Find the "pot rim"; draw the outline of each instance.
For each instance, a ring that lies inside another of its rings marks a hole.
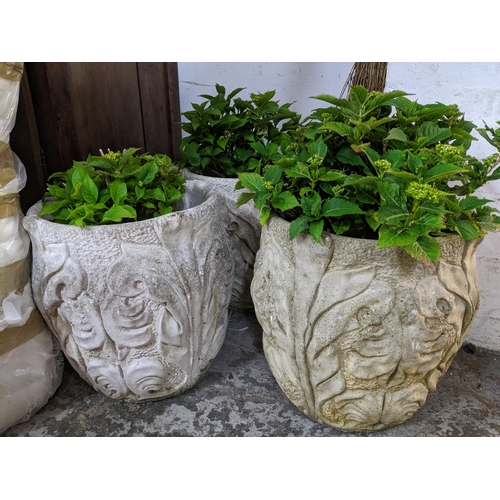
[[[190,177],[192,178],[188,180],[201,180],[209,183],[214,182],[226,184],[231,185],[235,184],[239,181],[238,177],[214,177],[201,174],[197,174],[191,171],[187,168],[182,169],[182,173],[187,179]]]

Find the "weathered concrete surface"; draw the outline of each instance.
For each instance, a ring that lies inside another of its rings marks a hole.
[[[390,428],[406,421],[421,407],[448,369],[454,356],[460,348],[478,307],[479,295],[474,251],[481,240],[465,241],[457,236],[438,239],[442,254],[437,265],[431,266],[413,259],[401,248],[376,249],[377,241],[323,233],[320,245],[310,235],[301,233],[291,242],[289,237],[290,223],[272,214],[262,231],[261,245],[256,257],[251,291],[257,317],[264,331],[263,344],[266,358],[277,381],[292,403],[311,418],[340,430],[350,432],[371,432]]]
[[[156,400],[177,394],[193,386],[204,373],[221,348],[227,327],[228,311],[234,272],[230,243],[227,236],[230,219],[221,206],[224,200],[203,181],[186,181],[186,191],[173,212],[162,216],[130,223],[80,227],[51,222],[39,216],[43,204],[39,202],[29,209],[22,224],[31,236],[33,253],[32,278],[33,298],[46,323],[57,338],[67,359],[84,380],[109,397],[130,402]]]
[[[111,399],[94,390],[82,380],[67,363],[61,386],[46,406],[27,422],[19,424],[6,431],[2,436],[304,436],[316,437],[363,436],[342,432],[313,421],[295,407],[278,387],[265,360],[262,347],[262,330],[252,312],[233,312],[223,347],[205,375],[196,386],[180,395],[156,402],[138,403],[125,403]],[[500,436],[500,354],[477,349],[466,344],[458,353],[436,391],[430,395],[422,408],[408,421],[390,429],[365,435],[370,437],[455,436]]]
[[[197,180],[208,184],[212,190],[220,195],[224,201],[231,222],[227,230],[233,259],[235,266],[233,283],[230,304],[231,308],[237,310],[253,310],[253,304],[250,292],[250,287],[253,275],[255,255],[259,248],[261,232],[261,225],[259,221],[260,213],[251,201],[237,208],[236,204],[242,190],[235,191],[235,187],[238,182],[238,178],[222,178],[205,176],[192,173],[187,168],[181,171],[187,180]]]

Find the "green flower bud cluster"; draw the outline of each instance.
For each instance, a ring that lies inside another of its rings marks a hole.
[[[435,147],[436,151],[442,160],[446,163],[457,164],[461,164],[464,159],[464,151],[462,147],[458,147],[447,144],[437,144]]]
[[[421,184],[413,180],[408,186],[405,191],[407,195],[418,201],[429,201],[435,203],[439,203],[444,196],[447,194],[428,184]]]
[[[500,154],[498,153],[496,153],[488,157],[483,160],[483,164],[488,168],[490,168],[500,161]]]
[[[307,164],[308,162],[311,166],[316,167],[322,164],[324,159],[324,158],[316,154],[313,154],[312,156],[307,159]]]
[[[376,160],[373,164],[378,170],[382,171],[386,171],[390,169],[392,165],[391,164],[388,160],[382,159],[378,160]]]
[[[274,183],[271,181],[264,181],[264,186],[266,190],[266,191],[271,192],[274,186]]]
[[[119,152],[108,151],[108,153],[104,154],[103,157],[106,158],[107,158],[113,161],[118,162],[121,156],[121,153]]]
[[[284,157],[278,161],[279,165],[285,168],[287,168],[291,167],[295,165],[296,161],[295,159],[291,158]]]

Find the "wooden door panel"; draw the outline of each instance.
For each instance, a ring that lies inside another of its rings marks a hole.
[[[174,160],[180,160],[180,150],[179,146],[181,138],[179,93],[177,63],[157,63],[145,62],[137,64],[139,80],[146,151],[152,153],[166,153]]]
[[[72,63],[68,65],[71,78],[69,88],[74,120],[80,157],[90,154],[98,154],[97,144],[103,149],[120,150],[130,147],[137,147],[144,148],[144,136],[141,112],[141,102],[136,63]]]
[[[47,145],[46,157],[49,174],[56,171],[65,170],[71,166],[73,159],[83,160],[88,154],[98,154],[99,148],[122,149],[134,146],[144,148],[144,139],[136,63],[34,63],[28,66],[28,75],[36,79],[38,93],[34,95],[35,107],[39,128],[45,129],[44,134],[40,133],[43,145]],[[45,85],[38,85],[42,79]],[[42,101],[49,100],[48,106]]]

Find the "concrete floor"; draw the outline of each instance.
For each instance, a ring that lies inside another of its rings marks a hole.
[[[106,397],[83,382],[67,362],[61,386],[45,406],[28,421],[12,427],[1,436],[266,436],[301,436],[312,437],[361,436],[338,431],[311,420],[296,408],[282,392],[270,372],[263,353],[260,327],[253,312],[245,313],[231,311],[231,318],[223,347],[203,379],[193,388],[178,396],[160,401],[137,404],[122,403]],[[422,408],[408,421],[389,430],[363,435],[372,437],[457,436],[500,436],[500,353],[487,352],[466,343],[454,360],[448,372]]]

